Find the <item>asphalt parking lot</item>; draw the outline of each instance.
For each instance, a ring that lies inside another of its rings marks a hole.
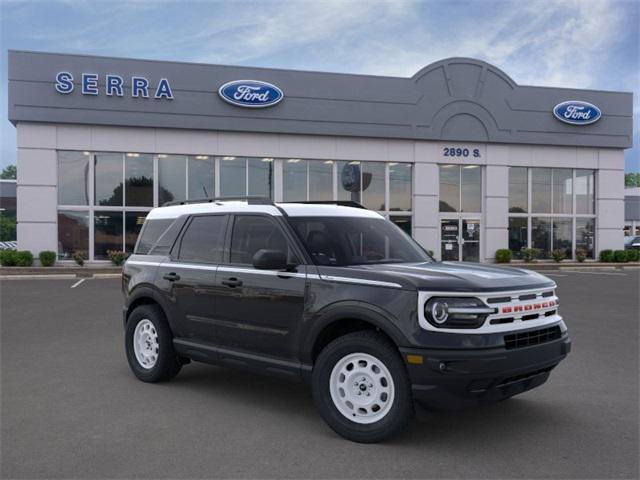
[[[14,280],[1,282],[1,478],[523,478],[638,478],[639,332],[639,272],[563,272],[549,274],[558,282],[561,307],[573,339],[573,352],[542,387],[497,405],[449,413],[421,413],[402,436],[383,444],[367,445],[353,444],[336,436],[316,414],[309,389],[305,385],[198,364],[187,365],[178,377],[169,383],[151,385],[138,382],[129,371],[123,351],[119,279],[90,279],[70,288],[77,280]]]

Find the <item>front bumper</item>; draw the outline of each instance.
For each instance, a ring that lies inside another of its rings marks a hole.
[[[546,381],[552,369],[567,356],[571,348],[570,338],[565,330],[559,339],[538,345],[508,350],[504,347],[485,349],[427,349],[400,348],[407,367],[415,400],[431,408],[438,409],[455,409],[479,404],[496,402],[539,386]],[[417,363],[421,358],[422,364]]]

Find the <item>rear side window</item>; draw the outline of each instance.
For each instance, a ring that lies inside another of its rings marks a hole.
[[[227,216],[223,215],[194,216],[188,225],[181,241],[178,256],[179,260],[208,263],[219,263],[222,256],[223,243]]]
[[[142,230],[135,250],[135,254],[148,254],[152,247],[169,227],[173,223],[174,219],[170,218],[171,219],[152,219],[146,221]]]
[[[287,240],[281,228],[273,221],[266,217],[246,215],[248,216],[236,216],[235,219],[232,232],[230,258],[230,263],[241,264],[252,264],[253,257],[258,250],[263,249],[278,250],[286,254],[290,262],[294,261],[288,245]]]

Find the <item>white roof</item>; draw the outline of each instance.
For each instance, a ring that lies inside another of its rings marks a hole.
[[[219,201],[210,203],[198,203],[154,208],[149,213],[146,219],[166,219],[175,218],[187,214],[214,213],[265,213],[275,216],[282,216],[281,212],[275,205],[261,204],[248,204],[244,201]],[[376,212],[359,208],[327,204],[278,203],[277,206],[282,208],[291,217],[302,216],[354,217],[377,218],[383,218]]]

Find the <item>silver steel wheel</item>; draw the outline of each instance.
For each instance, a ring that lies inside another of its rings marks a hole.
[[[133,336],[133,343],[135,356],[140,366],[146,369],[152,369],[156,364],[159,352],[158,335],[155,327],[151,321],[147,319],[142,319],[136,326]]]
[[[353,422],[361,424],[370,424],[379,421],[388,414],[393,404],[395,393],[394,382],[388,369],[380,360],[373,356],[365,353],[353,353],[344,357],[335,364],[329,380],[331,397],[335,406],[341,414]]]

